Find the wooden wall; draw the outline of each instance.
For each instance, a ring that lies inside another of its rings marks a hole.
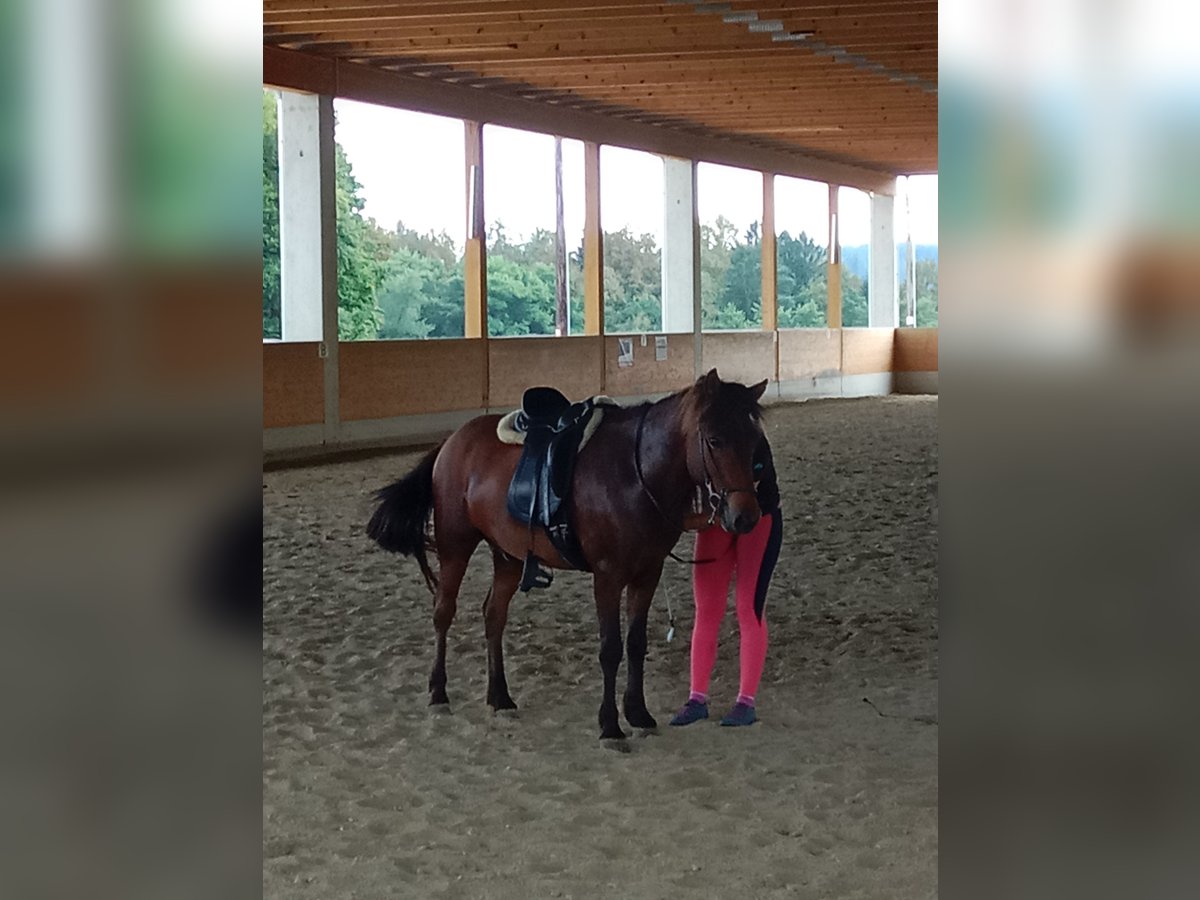
[[[708,333],[703,336],[701,370],[705,372],[715,367],[723,380],[752,384],[765,379],[774,380],[776,376],[776,336],[774,331],[758,331],[754,332],[724,332]]]
[[[840,370],[841,331],[833,329],[789,329],[779,331],[779,381],[793,381],[802,379],[837,376]]]
[[[319,355],[317,342],[299,343],[265,343],[262,350],[263,370],[263,428],[274,428],[318,424],[324,422],[324,361]]]
[[[613,397],[640,396],[671,392],[687,386],[694,379],[694,336],[690,334],[646,335],[646,346],[641,346],[642,335],[623,336],[633,341],[633,366],[621,367],[618,360],[618,335],[607,335],[604,339],[605,392]],[[667,342],[667,360],[656,360],[656,337],[665,337]]]
[[[902,372],[918,371],[931,372],[938,372],[938,328],[905,328],[896,330],[893,358],[893,371]]]
[[[348,342],[339,344],[339,407],[341,420],[382,419],[405,415],[481,408],[483,403],[485,370],[485,343],[480,340],[374,341]]]
[[[552,383],[573,399],[604,393],[619,398],[664,394],[686,387],[696,377],[695,338],[692,334],[666,334],[667,359],[657,360],[655,335],[611,335],[599,336],[352,342],[338,344],[338,397],[340,422],[367,424],[346,429],[347,440],[371,433],[381,440],[405,433],[400,425],[423,419],[435,431],[455,416],[480,410],[514,408],[527,386]],[[724,379],[752,383],[766,379],[778,382],[783,395],[835,395],[864,389],[862,376],[897,373],[937,373],[938,329],[879,329],[851,328],[707,333],[702,336],[700,372],[715,367]],[[263,427],[282,435],[288,429],[325,423],[324,360],[316,343],[263,344]],[[633,365],[619,365],[618,342],[623,336],[633,342]],[[922,380],[909,390],[936,391],[936,374],[909,375]],[[868,393],[889,388],[869,385]],[[307,444],[311,436],[291,439]]]
[[[842,330],[842,375],[873,374],[893,371],[892,360],[895,328],[847,328]]]
[[[573,400],[601,393],[604,339],[598,336],[573,336],[564,338],[542,337],[492,339],[488,341],[489,371],[489,407],[516,407],[526,387],[551,383]]]

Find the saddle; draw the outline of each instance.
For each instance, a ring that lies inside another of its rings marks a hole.
[[[545,529],[553,545],[572,566],[583,571],[591,571],[573,529],[568,510],[576,458],[589,424],[603,400],[593,398],[573,404],[559,391],[550,387],[533,387],[524,392],[521,408],[512,418],[510,427],[523,437],[523,450],[508,491],[507,506],[509,513],[522,524]],[[543,569],[531,549],[526,558],[520,589],[525,592],[534,587],[548,587],[553,576]]]

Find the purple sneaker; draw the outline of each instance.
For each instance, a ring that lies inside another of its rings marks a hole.
[[[757,719],[755,709],[753,706],[741,702],[735,704],[728,714],[720,721],[720,726],[748,726],[754,724]]]
[[[709,717],[708,707],[706,702],[690,699],[685,704],[670,721],[670,726],[685,726]]]

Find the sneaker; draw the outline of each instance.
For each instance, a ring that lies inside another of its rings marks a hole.
[[[709,717],[707,702],[689,699],[669,723],[672,726],[684,726]]]
[[[757,719],[754,707],[743,703],[736,703],[730,711],[720,722],[720,726],[749,726],[756,722]]]

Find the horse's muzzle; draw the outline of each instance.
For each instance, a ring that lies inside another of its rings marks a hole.
[[[727,507],[722,518],[722,524],[726,531],[735,534],[746,534],[753,530],[761,518],[761,513],[756,504],[752,509],[738,509],[731,506]]]

